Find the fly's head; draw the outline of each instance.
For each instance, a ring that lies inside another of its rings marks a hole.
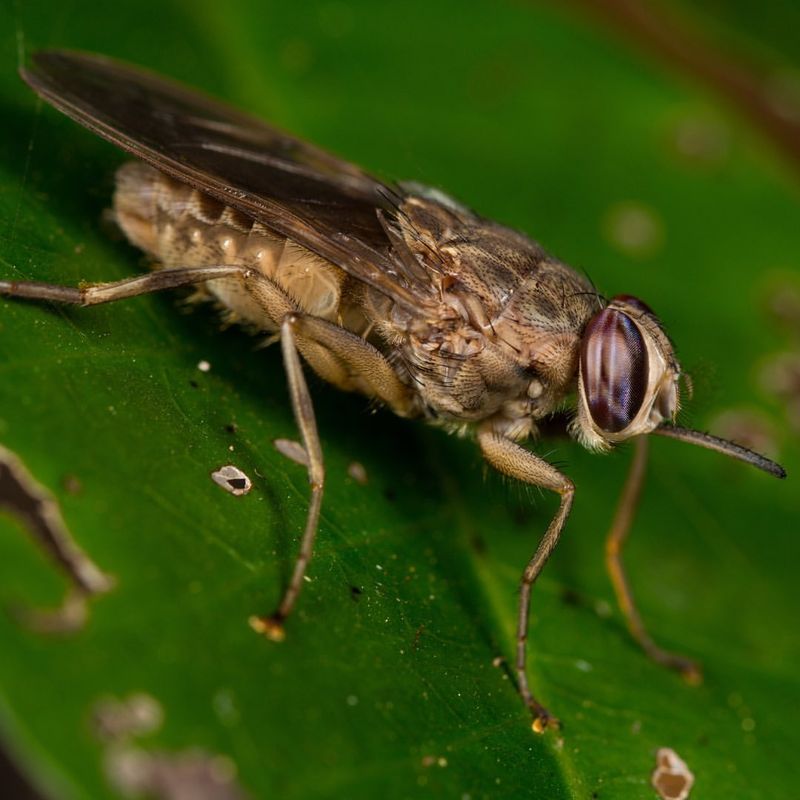
[[[572,425],[572,433],[587,447],[594,450],[606,450],[613,444],[638,435],[651,433],[664,422],[674,422],[680,403],[679,389],[680,367],[675,357],[672,345],[658,320],[648,306],[636,298],[626,295],[616,296],[588,322],[583,335],[579,359],[578,398],[578,414]]]

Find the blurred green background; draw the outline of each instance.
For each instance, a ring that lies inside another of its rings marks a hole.
[[[0,614],[0,731],[10,757],[47,798],[119,798],[112,751],[90,724],[99,701],[146,692],[162,707],[164,724],[138,745],[168,757],[196,748],[231,759],[238,784],[253,798],[648,798],[657,747],[673,747],[695,772],[697,798],[787,798],[796,796],[798,661],[796,566],[800,309],[798,161],[749,113],[692,71],[654,56],[652,43],[617,33],[578,6],[541,2],[401,3],[142,0],[136,3],[1,1],[0,13],[0,275],[65,283],[117,279],[141,269],[141,257],[100,223],[121,154],[37,101],[16,75],[19,63],[37,47],[77,47],[137,62],[227,99],[384,176],[438,185],[482,213],[526,231],[567,262],[587,271],[602,292],[640,295],[661,315],[696,388],[682,421],[752,441],[782,459],[791,476],[783,483],[707,452],[666,440],[653,441],[650,475],[626,560],[644,617],[660,642],[702,661],[707,681],[696,689],[649,663],[628,638],[603,569],[603,541],[631,453],[625,448],[600,458],[563,439],[535,446],[574,478],[578,496],[565,538],[535,590],[529,679],[564,724],[563,732],[536,738],[499,657],[512,658],[518,575],[555,508],[555,500],[486,475],[473,444],[368,409],[363,401],[312,381],[329,478],[316,556],[284,644],[261,642],[245,625],[249,613],[270,611],[290,571],[307,499],[305,472],[273,451],[274,437],[295,438],[279,354],[234,329],[223,332],[210,308],[187,314],[167,295],[82,311],[0,301],[0,439],[54,493],[77,540],[119,585],[92,605],[88,624],[73,636],[45,637]],[[791,126],[800,118],[796,5],[740,2],[666,3],[699,54],[721,54],[764,90],[757,98]],[[0,605],[57,606],[67,585],[12,517],[0,518]],[[252,494],[236,499],[212,484],[207,473],[230,461],[255,478]],[[366,466],[365,487],[346,474],[353,459]]]

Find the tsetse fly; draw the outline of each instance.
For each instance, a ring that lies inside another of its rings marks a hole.
[[[0,295],[88,306],[178,287],[194,286],[234,319],[280,339],[293,410],[307,460],[310,502],[298,557],[290,581],[274,614],[250,618],[253,629],[278,641],[301,589],[317,529],[324,484],[323,455],[301,362],[339,389],[359,392],[398,414],[472,435],[488,464],[514,479],[555,492],[561,503],[521,576],[515,667],[520,694],[533,716],[533,729],[540,733],[556,721],[531,692],[526,674],[526,647],[531,589],[564,530],[576,489],[568,476],[521,444],[571,399],[575,408],[568,430],[582,445],[605,452],[621,441],[635,441],[633,464],[607,544],[607,562],[619,603],[633,636],[651,658],[696,680],[699,669],[690,659],[660,649],[649,636],[637,612],[619,558],[644,476],[647,434],[656,433],[722,452],[781,478],[786,474],[779,465],[734,443],[674,425],[680,404],[681,369],[661,322],[642,300],[622,294],[605,301],[584,276],[545,252],[533,239],[479,216],[440,191],[412,183],[386,184],[356,167],[237,110],[148,72],[101,56],[62,51],[39,52],[21,76],[39,95],[68,116],[137,157],[117,170],[112,214],[126,237],[152,259],[153,272],[119,281],[72,288],[35,282],[0,281]]]

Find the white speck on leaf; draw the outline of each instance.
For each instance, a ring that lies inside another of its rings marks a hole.
[[[368,478],[366,470],[361,462],[353,461],[348,465],[347,472],[348,476],[360,485],[366,485],[368,482]]]

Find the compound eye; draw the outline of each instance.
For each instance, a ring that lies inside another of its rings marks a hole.
[[[592,319],[585,330],[581,351],[581,364],[583,387],[589,411],[594,422],[601,430],[611,433],[618,433],[628,427],[636,416],[642,405],[648,380],[648,360],[646,348],[641,334],[635,323],[622,311],[606,308]]]

